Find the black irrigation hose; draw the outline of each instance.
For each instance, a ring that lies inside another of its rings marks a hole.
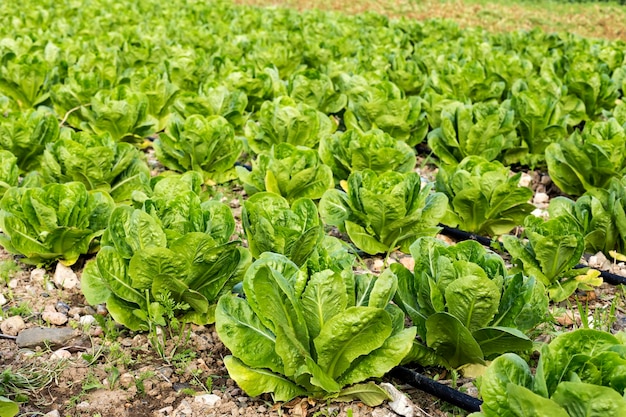
[[[454,239],[461,240],[474,240],[485,246],[493,248],[495,244],[503,251],[505,251],[504,247],[496,240],[457,229],[442,225],[439,226],[442,227],[441,233]],[[611,285],[626,285],[626,277],[608,272],[609,271],[599,270],[601,276],[605,282]],[[573,268],[585,268],[589,265],[578,264]]]
[[[448,386],[439,383],[415,371],[403,366],[397,366],[391,370],[388,375],[412,386],[420,390],[437,397],[453,405],[461,408],[469,412],[479,412],[482,404],[482,401]]]

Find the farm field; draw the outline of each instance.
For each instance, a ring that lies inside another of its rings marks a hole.
[[[98,0],[67,2],[9,0],[0,11],[0,417],[19,415],[73,416],[395,416],[500,415],[621,416],[626,408],[626,313],[624,289],[626,278],[626,61],[624,6],[613,4],[568,4],[529,2],[322,2],[271,2],[129,1]],[[440,392],[431,396],[418,388],[426,385]]]

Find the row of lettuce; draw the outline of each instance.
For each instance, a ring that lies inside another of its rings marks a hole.
[[[202,324],[215,323],[220,338],[233,354],[224,360],[230,374],[250,396],[271,391],[278,402],[300,395],[338,399],[357,398],[374,405],[387,398],[384,391],[366,379],[382,376],[399,363],[416,362],[424,366],[442,366],[454,369],[483,363],[505,352],[528,352],[534,345],[527,333],[546,320],[549,296],[567,297],[577,286],[589,285],[589,271],[567,270],[574,289],[544,266],[554,264],[554,253],[535,261],[540,272],[506,268],[503,258],[471,240],[450,246],[433,237],[439,229],[425,218],[413,239],[401,246],[414,257],[414,271],[394,262],[379,275],[355,272],[355,254],[348,244],[327,234],[314,201],[300,198],[290,204],[286,199],[272,192],[258,192],[244,202],[242,217],[247,248],[234,238],[235,222],[230,207],[211,199],[201,190],[202,177],[194,172],[154,177],[148,194],[136,195],[132,205],[115,203],[106,191],[88,191],[83,183],[73,182],[35,187],[11,187],[0,202],[0,244],[8,250],[25,256],[23,260],[37,263],[59,259],[70,264],[81,255],[100,247],[95,258],[87,262],[82,274],[82,290],[89,304],[105,303],[114,320],[135,331],[150,331],[175,321]],[[417,175],[389,173],[387,186],[427,214],[426,205],[444,214],[445,197],[420,187]],[[606,385],[623,393],[621,370],[626,364],[623,352],[614,354],[615,375],[603,368],[601,379],[582,377],[584,382]],[[368,176],[379,179],[371,170],[351,175],[349,183]],[[558,371],[578,374],[583,364],[578,365]],[[359,201],[366,205],[376,200],[376,193],[371,195]],[[403,180],[397,188],[388,183],[398,175]],[[517,382],[528,390],[529,381]],[[407,315],[413,326],[405,326]]]
[[[589,289],[601,283],[597,271],[574,268],[584,252],[624,250],[626,243],[624,163],[626,106],[621,102],[626,74],[623,45],[534,32],[497,35],[461,30],[447,23],[392,21],[376,15],[347,16],[184,2],[131,4],[99,0],[78,7],[10,2],[0,12],[0,105],[3,114],[0,129],[0,245],[32,264],[75,263],[81,255],[98,253],[84,268],[81,287],[90,304],[106,303],[113,319],[132,330],[149,331],[175,322],[215,323],[220,337],[233,354],[224,361],[232,377],[250,396],[270,391],[281,402],[302,394],[322,398],[358,398],[371,405],[384,400],[386,393],[366,379],[380,377],[398,364],[411,362],[454,368],[484,363],[505,352],[526,352],[534,347],[528,333],[546,319],[548,300],[564,300],[578,288]],[[576,405],[588,396],[607,398],[608,407],[622,407],[626,358],[622,338],[590,330],[564,335],[542,350],[543,371],[532,377],[519,358],[507,354],[496,361],[481,383],[485,415],[521,415],[532,403],[577,416]],[[519,186],[520,175],[510,175],[509,164],[547,167],[554,182],[577,200],[560,197],[550,202],[550,221],[533,217],[530,188]],[[516,266],[508,270],[500,256],[471,241],[450,247],[435,238],[441,223],[484,235],[500,236],[523,224],[525,240],[507,235],[502,239]],[[397,248],[415,259],[413,272],[394,262],[379,275],[355,272],[355,250],[327,233],[325,225],[336,226],[357,248],[369,254],[388,253]],[[247,246],[234,236],[235,222],[230,207],[210,199],[203,186],[239,179],[248,195],[241,214]],[[425,140],[441,166],[435,183],[428,186],[415,172],[415,149]],[[154,148],[156,159],[171,172],[153,176],[142,148]],[[603,340],[602,348],[587,350],[586,340]],[[251,161],[251,170],[235,164]]]

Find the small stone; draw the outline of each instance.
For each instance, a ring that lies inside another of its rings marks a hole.
[[[411,401],[402,392],[395,388],[392,384],[388,383],[381,383],[380,386],[392,397],[392,401],[388,403],[389,407],[397,414],[406,417],[414,417],[414,407]]]
[[[7,299],[5,297],[1,292],[0,294],[0,306],[2,306],[6,304],[7,303]]]
[[[539,192],[534,195],[533,202],[536,204],[545,204],[549,202],[549,197],[546,193],[542,192]]]
[[[44,311],[41,315],[42,319],[48,323],[55,325],[61,325],[65,324],[68,320],[68,318],[65,314],[57,312],[52,312]]]
[[[174,410],[172,406],[168,406],[158,410],[157,413],[159,413],[164,416],[170,415],[173,411]]]
[[[34,282],[41,283],[45,280],[46,270],[42,268],[37,268],[33,270],[32,270],[30,274],[30,280]]]
[[[18,315],[14,316],[11,316],[0,323],[0,330],[5,334],[11,336],[17,336],[20,332],[26,328],[26,325],[22,317]]]
[[[72,355],[71,354],[68,350],[64,349],[60,349],[53,352],[50,357],[51,360],[65,360],[70,359]]]
[[[518,186],[523,187],[529,187],[532,181],[532,176],[526,173],[522,173],[520,179],[518,183]]]
[[[91,406],[89,402],[87,401],[82,401],[76,405],[76,409],[79,411],[87,411],[89,410]]]
[[[16,289],[18,286],[18,280],[16,278],[12,278],[7,284],[10,289]]]
[[[549,214],[548,211],[544,209],[537,208],[531,212],[532,215],[539,218],[542,218],[546,220],[549,218]]]
[[[79,322],[81,326],[85,327],[93,325],[96,321],[95,317],[91,315],[80,316]]]
[[[52,291],[56,290],[56,288],[55,284],[51,281],[46,281],[45,286],[46,291],[52,292]]]
[[[96,314],[103,316],[105,316],[109,313],[108,312],[105,305],[103,304],[99,304],[96,308]]]
[[[415,265],[415,260],[410,256],[406,256],[399,259],[399,262],[410,271],[413,272]]]
[[[192,413],[192,409],[189,403],[186,399],[183,399],[179,405],[174,411],[173,415],[177,417],[191,417]]]
[[[58,302],[57,302],[55,306],[55,310],[60,313],[67,315],[70,310],[70,306],[64,302],[60,301]]]
[[[44,415],[44,417],[60,417],[60,414],[58,410],[52,410]]]
[[[545,185],[546,186],[551,184],[552,183],[551,179],[549,175],[543,175],[540,180],[541,184]]]
[[[383,259],[378,258],[374,260],[372,264],[372,270],[375,272],[381,272],[384,267],[384,263]]]
[[[68,327],[58,328],[49,328],[35,327],[33,328],[25,329],[18,334],[16,341],[18,348],[29,348],[39,346],[45,346],[46,344],[54,346],[62,346],[74,337],[76,336],[76,332],[72,329]]]
[[[72,269],[58,262],[53,279],[54,283],[59,287],[66,289],[72,289],[77,287],[81,284],[77,276]]]
[[[135,383],[135,376],[130,373],[124,373],[119,377],[119,381],[120,385],[124,388],[127,388],[131,386]]]
[[[260,413],[265,413],[267,412],[267,408],[264,406],[262,405],[258,407],[257,410]]]
[[[212,407],[216,405],[217,403],[221,401],[221,399],[218,395],[212,394],[206,394],[202,395],[196,396],[195,395],[194,402],[198,403]]]

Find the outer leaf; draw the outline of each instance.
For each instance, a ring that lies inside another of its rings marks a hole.
[[[484,355],[479,345],[464,325],[455,317],[444,312],[432,314],[426,321],[426,327],[427,331],[426,340],[428,347],[434,349],[437,354],[445,359],[451,368],[457,368],[466,364],[484,364]]]
[[[321,368],[332,377],[336,378],[349,368],[351,363],[359,356],[368,354],[381,346],[391,333],[391,320],[387,312],[381,309],[370,307],[351,307],[330,319],[321,330],[319,336],[313,340],[317,354],[317,361]]]
[[[626,400],[619,393],[608,387],[604,387],[585,383],[564,381],[560,383],[557,388],[552,397],[553,400],[566,410],[569,416],[578,417],[587,417],[618,416],[623,414],[626,407]]]
[[[357,399],[361,401],[368,406],[373,407],[380,405],[386,400],[391,399],[388,393],[382,388],[370,381],[369,383],[357,384],[343,390],[335,397],[331,397],[336,401],[344,401],[348,402]]]
[[[287,378],[264,369],[258,368],[252,368],[247,366],[236,358],[229,356],[225,356],[224,362],[230,375],[237,383],[249,396],[254,397],[264,393],[273,393],[275,401],[288,401],[297,396],[305,395],[306,391],[299,387]]]
[[[226,295],[219,300],[216,311],[216,329],[221,340],[236,358],[252,368],[266,368],[278,373],[283,373],[282,361],[275,351],[276,338],[274,334],[261,323],[245,300],[232,296]]]

